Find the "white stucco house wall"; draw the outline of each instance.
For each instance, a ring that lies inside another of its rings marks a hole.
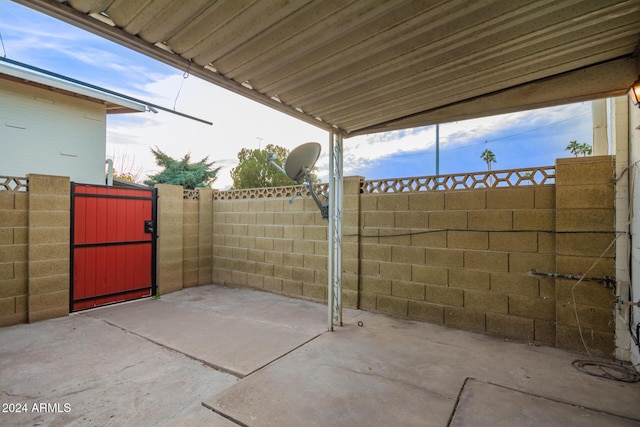
[[[106,114],[143,112],[147,109],[146,105],[116,96],[112,94],[49,75],[0,62],[0,175],[22,177],[32,173],[67,176],[73,181],[81,183],[105,185],[106,131]]]

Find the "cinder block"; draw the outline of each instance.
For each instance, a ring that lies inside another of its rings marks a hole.
[[[9,298],[0,298],[0,317],[3,317],[15,314],[16,313],[15,308],[15,300],[14,296]]]
[[[430,248],[447,248],[447,232],[445,231],[418,230],[412,230],[413,233],[410,237],[410,242],[411,246],[425,247]]]
[[[360,205],[360,196],[358,195],[349,195],[345,194],[343,197],[343,208],[345,212],[352,211],[359,211]]]
[[[457,190],[459,191],[449,191],[445,192],[445,210],[483,210],[487,208],[487,201],[486,203],[487,194],[486,190],[475,190],[463,191]]]
[[[462,267],[464,260],[463,255],[463,251],[459,250],[439,249],[432,249],[426,248],[426,257],[425,264],[429,266],[459,267]]]
[[[296,212],[293,216],[293,220],[292,224],[302,226],[310,226],[315,224],[315,220],[316,212]]]
[[[487,332],[514,339],[528,341],[533,341],[534,337],[534,320],[515,316],[511,316],[503,314],[493,313],[486,313],[486,330]]]
[[[614,333],[615,328],[615,321],[612,308],[591,307],[593,306],[576,305],[577,315],[580,320],[581,327],[591,330]],[[574,309],[574,305],[570,302],[558,301],[556,307],[556,320],[559,325],[577,327],[576,315]]]
[[[556,298],[556,280],[549,278],[539,278],[539,296],[543,297],[552,298]]]
[[[263,276],[263,288],[271,292],[275,292],[279,293],[283,292],[283,283],[282,279],[274,277],[267,276]]]
[[[318,227],[320,226],[304,227],[303,235],[305,240],[327,240],[327,226]]]
[[[248,273],[243,271],[239,271],[233,270],[231,273],[231,284],[235,285],[246,286],[247,284],[247,277]]]
[[[45,228],[33,228],[29,230],[28,239],[30,244],[53,243],[64,243],[69,245],[70,239],[70,229],[67,227],[47,227]],[[22,233],[27,234],[27,228],[24,228]]]
[[[391,295],[395,297],[413,300],[423,301],[425,297],[425,286],[423,283],[419,283],[404,281],[397,281],[393,280],[391,286]]]
[[[351,290],[357,292],[359,288],[360,280],[358,275],[352,274],[343,274],[342,281],[342,290]],[[327,284],[328,280],[327,272],[323,271],[315,271],[315,283],[323,284]]]
[[[392,254],[391,261],[396,263],[419,264],[424,264],[425,260],[425,249],[420,247],[398,246],[392,246]]]
[[[249,213],[241,212],[239,215],[239,220],[241,224],[257,224],[257,213]]]
[[[555,258],[553,254],[527,253],[509,253],[509,267],[508,271],[511,273],[518,273],[525,274],[534,269],[543,272],[551,272],[555,271]]]
[[[393,227],[395,220],[395,216],[394,212],[390,211],[380,212],[368,212],[364,211],[364,217],[362,223],[364,227]]]
[[[283,286],[282,291],[285,295],[300,296],[302,295],[302,282],[287,279],[283,279],[282,284]]]
[[[264,278],[261,276],[257,275],[253,273],[247,273],[246,276],[246,286],[249,287],[256,289],[264,289]]]
[[[391,261],[392,246],[388,245],[368,244],[362,244],[362,259],[364,260],[387,261]]]
[[[18,210],[25,211],[29,209],[29,196],[30,192],[25,192],[27,193],[14,193],[14,209]]]
[[[14,242],[14,228],[0,228],[0,245],[12,245]]]
[[[304,296],[313,300],[320,301],[327,301],[327,290],[326,286],[323,286],[311,283],[303,283],[303,296]]]
[[[518,188],[498,188],[487,191],[487,209],[533,209],[535,205],[535,200],[534,187],[522,187]]]
[[[396,280],[405,280],[407,281],[411,280],[411,264],[392,263],[382,262],[380,264],[380,276],[384,278]]]
[[[361,292],[359,298],[359,308],[363,310],[371,310],[375,311],[377,304],[377,299],[376,294]]]
[[[292,279],[293,277],[293,267],[291,266],[278,265],[274,265],[274,276],[277,277],[285,279]]]
[[[451,306],[463,306],[464,298],[463,289],[451,288],[445,286],[431,285],[426,284],[425,287],[425,301],[430,303]]]
[[[467,229],[467,211],[433,211],[429,213],[429,227],[432,229]]]
[[[428,227],[428,212],[422,211],[395,211],[395,226],[402,228],[412,228],[423,229]]]
[[[267,263],[271,263],[275,265],[283,264],[283,260],[284,258],[283,253],[279,252],[265,252],[265,262]]]
[[[300,240],[293,239],[293,252],[300,254],[313,254],[315,250],[315,241],[304,240],[300,239]]]
[[[615,220],[615,209],[564,209],[556,211],[556,225],[558,231],[585,231],[589,232],[596,231],[613,231]]]
[[[424,193],[413,193],[409,195],[409,210],[416,211],[424,211],[445,210],[445,192],[426,192]]]
[[[4,227],[26,227],[28,224],[28,216],[25,211],[9,210],[0,210],[0,223]]]
[[[184,271],[183,272],[183,288],[198,286],[199,276],[197,268],[196,270]]]
[[[556,197],[555,192],[555,185],[546,185],[542,186],[537,186],[535,189],[535,209],[555,209],[555,201]]]
[[[556,338],[556,328],[555,321],[548,321],[537,319],[534,322],[534,340],[541,343],[552,346],[555,346]]]
[[[411,229],[391,228],[378,228],[379,237],[378,239],[381,244],[389,245],[406,246],[410,246],[411,240]]]
[[[447,234],[447,247],[455,249],[478,249],[476,250],[488,249],[489,243],[488,232],[458,231],[449,231]]]
[[[0,316],[0,327],[15,325],[25,323],[29,320],[26,312],[20,312],[4,316]]]
[[[556,205],[557,209],[600,209],[613,208],[614,204],[615,191],[613,184],[608,185],[586,185],[564,186],[556,186]]]
[[[509,230],[513,228],[513,211],[509,210],[493,210],[489,211],[468,211],[468,222],[470,230]]]
[[[409,209],[409,196],[405,194],[390,193],[377,196],[378,197],[377,204],[377,211],[405,211]]]
[[[556,256],[557,272],[564,274],[583,274],[593,266],[595,266],[590,271],[589,275],[593,277],[606,276],[615,276],[615,260],[612,258],[601,258],[599,261],[597,257],[580,257],[561,255]],[[544,271],[552,271],[554,270],[546,269]]]
[[[379,262],[375,261],[367,260],[360,260],[360,274],[364,276],[372,276],[374,277],[379,276],[380,273]]]
[[[509,271],[509,255],[504,252],[471,251],[464,251],[464,267],[468,269],[504,272]]]
[[[558,159],[556,162],[556,186],[571,185],[596,184],[610,184],[615,181],[614,172],[614,162],[610,156],[600,158],[596,157]]]
[[[614,233],[572,233],[570,234],[558,234],[556,237],[556,244],[557,254],[575,256],[592,256],[599,257],[602,253],[606,257],[611,257],[615,256],[615,245],[610,244],[615,238]]]
[[[556,247],[556,233],[538,233],[538,253],[555,253]]]
[[[509,314],[528,318],[552,321],[556,319],[556,305],[554,299],[541,297],[531,297],[519,295],[511,295],[509,298]]]
[[[303,259],[303,264],[302,264],[305,268],[316,269],[327,269],[327,257],[318,255],[304,254]]]
[[[487,312],[502,313],[508,313],[509,306],[508,305],[508,296],[485,291],[465,290],[464,293],[464,307]]]
[[[284,228],[286,228],[282,225],[265,225],[264,228],[264,237],[273,238],[283,238],[284,236]]]
[[[406,299],[396,298],[391,296],[381,295],[377,295],[377,310],[386,313],[406,317],[408,314],[408,302]]]
[[[539,295],[539,284],[537,278],[523,274],[492,272],[490,280],[490,287],[491,291],[499,294],[512,295],[520,295],[532,297],[535,297]]]
[[[264,212],[266,208],[265,200],[263,199],[250,199],[248,205],[248,211],[251,212]]]
[[[356,291],[352,291],[343,289],[341,295],[343,307],[350,308],[358,308],[358,294]]]
[[[314,279],[314,270],[312,269],[300,267],[293,267],[292,275],[292,279],[304,282],[313,283]]]
[[[549,209],[538,209],[536,210],[517,210],[513,212],[513,221],[514,223],[513,228],[517,230],[548,231],[552,231],[556,229],[555,218],[556,211]]]
[[[449,286],[466,289],[486,290],[487,292],[490,288],[490,274],[489,272],[473,270],[464,268],[451,268],[449,271]]]
[[[39,321],[68,316],[69,312],[68,302],[66,306],[56,307],[40,311],[34,311],[30,309],[28,316],[28,322],[33,323]]]
[[[40,277],[63,275],[69,275],[69,258],[63,259],[37,261],[29,261],[29,279]]]
[[[46,294],[64,291],[69,291],[70,286],[68,273],[67,275],[50,276],[44,277],[30,278],[28,282],[29,294],[30,295]]]
[[[264,211],[269,212],[282,212],[284,208],[284,200],[282,199],[266,199],[264,202],[265,208],[264,206]]]
[[[584,327],[582,336],[591,353],[601,353],[607,356],[613,356],[615,348],[615,337],[613,332],[605,332],[592,330]],[[573,351],[586,352],[578,328],[558,324],[556,328],[556,347]]]
[[[0,246],[0,260],[13,262],[14,261],[26,261],[28,258],[28,246],[23,244],[17,245],[4,245]],[[67,246],[67,254],[70,252]]]
[[[56,176],[50,175],[30,174],[28,175],[29,181],[29,195],[40,194],[66,195],[70,195],[70,181],[68,177]]]
[[[361,289],[363,293],[376,294],[391,295],[391,279],[386,279],[375,277],[363,276],[361,279]]]
[[[28,305],[30,313],[46,310],[62,307],[66,308],[68,315],[69,299],[69,290],[63,291],[34,295],[29,295],[28,300]]]
[[[12,192],[3,191],[1,192],[0,193],[0,210],[13,210],[14,208],[14,193]]]
[[[411,281],[429,284],[440,285],[446,286],[448,282],[448,275],[449,269],[442,267],[434,267],[422,265],[411,265]]]
[[[255,243],[255,249],[266,251],[273,251],[274,249],[274,240],[269,238],[256,238]],[[287,241],[291,242],[291,239]]]
[[[2,262],[0,265],[0,299],[2,296],[3,290],[3,286],[5,281],[14,280],[14,262]],[[7,258],[2,258],[3,261],[9,261],[5,259]]]
[[[34,194],[30,194],[29,199],[29,210],[46,211],[69,211],[70,207],[70,195]]]
[[[605,288],[601,283],[593,281],[583,281],[576,287],[577,280],[558,279],[556,282],[556,297],[559,302],[572,302],[574,297],[577,304],[605,308],[610,308],[614,297],[611,289]]]
[[[536,252],[538,249],[538,233],[532,232],[491,232],[489,235],[489,248],[493,251],[516,252]]]
[[[437,324],[444,324],[444,306],[436,305],[420,301],[408,301],[408,318],[419,320]]]
[[[475,331],[486,331],[486,316],[484,312],[467,308],[445,307],[444,310],[444,321],[445,325],[456,328]]]

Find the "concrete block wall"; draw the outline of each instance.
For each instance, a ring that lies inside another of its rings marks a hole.
[[[0,191],[0,326],[6,326],[26,322],[28,318],[27,304],[28,292],[28,200],[29,194],[25,192]]]
[[[183,205],[183,273],[182,281],[183,287],[188,287],[197,286],[199,282],[199,237],[200,233],[199,228],[199,200],[184,200]]]
[[[68,315],[70,295],[70,229],[71,223],[70,200],[70,181],[68,177],[40,175],[30,174],[29,179],[28,250],[28,300],[29,322],[64,316]]]
[[[615,210],[614,206],[615,188],[615,166],[612,156],[599,156],[585,158],[559,159],[556,164],[556,222],[557,226],[556,243],[556,269],[558,273],[587,275],[592,277],[615,276]],[[578,284],[576,280],[558,279],[556,283],[556,346],[573,350],[584,351],[585,344],[591,349],[597,349],[608,355],[614,354],[615,319],[613,315],[614,289],[608,288],[598,281],[583,281]]]
[[[183,275],[184,253],[183,239],[184,231],[184,209],[183,190],[182,186],[160,184],[156,186],[158,191],[157,258],[157,269],[156,273],[157,293],[161,295],[183,289]]]
[[[555,185],[446,191],[360,194],[361,177],[346,177],[344,185],[343,232],[343,302],[346,307],[353,307],[526,341],[583,351],[569,291],[576,282],[535,275],[531,271],[577,275],[584,274],[597,259],[597,265],[589,274],[614,276],[614,246],[600,256],[613,239],[613,162],[611,156],[558,160]],[[213,235],[212,282],[220,284],[252,287],[301,298],[326,301],[326,225],[310,200],[296,200],[291,204],[284,198],[213,200]],[[613,322],[612,293],[596,282],[583,282],[576,290],[576,306],[583,331],[590,349],[613,354]]]
[[[276,293],[318,301],[327,300],[327,222],[323,220],[316,206],[311,199],[296,198],[291,204],[286,198],[260,198],[256,199],[224,200],[214,200],[212,217],[213,221],[212,274],[213,283],[227,285],[252,287]]]
[[[66,177],[31,174],[29,178],[29,192],[0,191],[0,326],[43,320],[67,315],[69,311],[70,239],[70,180]]]
[[[363,194],[361,198],[361,308],[463,329],[487,332],[511,338],[555,344],[554,326],[555,312],[553,280],[531,276],[530,270],[554,271],[555,230],[555,192],[553,186],[532,187],[446,191],[427,193]]]

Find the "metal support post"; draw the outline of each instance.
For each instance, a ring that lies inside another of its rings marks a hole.
[[[328,230],[328,330],[332,332],[335,325],[342,326],[341,282],[342,276],[341,260],[342,238],[342,214],[343,192],[343,139],[341,134],[331,130],[330,134],[329,167],[329,207]]]

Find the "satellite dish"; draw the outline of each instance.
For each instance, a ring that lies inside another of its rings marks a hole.
[[[316,142],[308,142],[297,147],[290,153],[285,162],[284,169],[287,176],[295,182],[299,182],[305,178],[313,168],[321,152],[321,145]]]
[[[310,173],[314,166],[321,152],[321,145],[316,142],[308,142],[297,147],[288,155],[283,168],[275,162],[275,153],[269,152],[266,157],[268,163],[269,163],[284,174],[297,183],[304,182],[306,185],[310,194],[320,210],[323,219],[328,219],[329,212],[327,204],[323,204],[319,199],[314,188],[314,180]],[[290,204],[293,199],[289,200]]]

